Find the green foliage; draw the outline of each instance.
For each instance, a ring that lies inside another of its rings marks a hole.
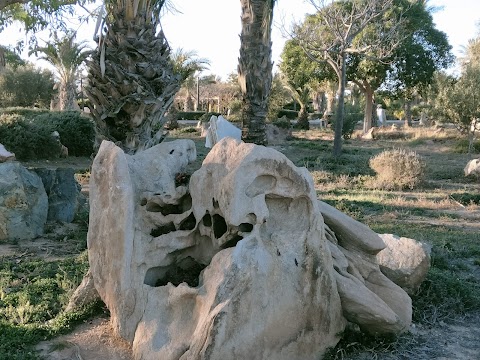
[[[296,119],[298,116],[298,111],[284,109],[280,109],[277,114],[277,118],[281,118],[285,116],[286,118],[291,119]]]
[[[95,135],[94,125],[90,119],[78,112],[73,111],[69,112],[52,112],[36,117],[35,123],[42,127],[50,129],[51,131],[59,131],[61,142],[68,148],[70,156],[90,156],[93,152],[93,147]]]
[[[195,120],[199,120],[205,113],[205,111],[178,111],[178,119]]]
[[[471,142],[467,139],[458,140],[454,147],[453,151],[457,152],[458,153],[470,153],[468,152],[480,153],[480,141],[472,141],[471,145],[470,143]]]
[[[217,116],[217,117],[222,114],[221,113],[215,112],[207,112],[200,116],[199,120],[202,122],[209,122],[211,117],[213,116]]]
[[[425,174],[425,164],[422,158],[414,152],[406,149],[395,149],[384,151],[370,159],[369,163],[371,168],[377,173],[375,187],[388,190],[397,189],[412,189],[422,182]]]
[[[31,65],[19,66],[15,68],[7,66],[0,74],[0,107],[10,107],[14,106],[27,107],[31,107],[36,106],[44,108],[49,108],[51,100],[54,94],[54,82],[53,75],[50,71],[38,69]]]
[[[356,124],[360,121],[362,121],[364,116],[363,112],[358,105],[355,106],[349,103],[345,103],[344,112],[344,116],[342,130],[342,137],[345,139],[350,139],[355,129]],[[335,125],[336,114],[334,114],[331,121],[333,129]]]
[[[473,205],[471,204],[480,205],[480,194],[464,193],[454,193],[450,195],[453,199],[465,206],[471,205]]]
[[[32,347],[40,341],[62,333],[72,328],[72,325],[99,312],[100,304],[92,304],[80,310],[67,314],[62,312],[68,302],[69,296],[81,281],[88,268],[86,251],[78,256],[70,257],[63,260],[45,262],[35,258],[24,258],[20,261],[14,257],[4,257],[0,265],[0,359],[19,359],[37,359]]]
[[[61,142],[68,148],[70,156],[89,156],[93,153],[94,131],[94,126],[90,119],[82,115],[78,112],[48,112],[20,109],[9,109],[0,115],[0,142],[10,151],[14,152],[17,158],[21,160],[47,159],[57,157],[59,153],[59,145],[51,135],[52,131],[59,131]]]
[[[273,121],[271,123],[279,128],[286,129],[291,129],[292,127],[291,121],[284,117],[283,118],[277,119]]]

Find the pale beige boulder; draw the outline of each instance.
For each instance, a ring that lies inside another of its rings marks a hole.
[[[357,250],[373,255],[384,249],[386,245],[379,236],[378,234],[365,225],[343,213],[325,202],[319,201],[318,204],[325,222],[328,226],[335,234],[340,245],[346,249]]]
[[[426,277],[430,267],[430,262],[431,246],[427,244],[405,237],[401,237],[391,234],[378,234],[386,244],[386,248],[377,254],[376,258],[382,272],[391,280],[401,287],[410,294],[414,294]]]
[[[130,342],[136,359],[310,359],[320,356],[337,342],[345,324],[335,280],[332,260],[325,237],[323,220],[318,209],[313,182],[306,169],[298,169],[283,155],[273,150],[227,138],[217,143],[205,160],[201,169],[191,176],[189,188],[178,182],[178,176],[195,157],[194,142],[187,140],[163,143],[136,155],[127,155],[112,143],[103,142],[93,164],[90,187],[90,220],[88,237],[89,259],[96,289],[110,311],[114,331]]]
[[[410,326],[412,319],[412,305],[411,300],[407,293],[381,272],[379,265],[375,256],[379,249],[383,249],[386,245],[378,235],[365,225],[360,223],[323,202],[319,201],[319,206],[326,223],[326,235],[333,260],[338,291],[341,299],[344,316],[350,321],[359,325],[363,331],[374,334],[396,334],[406,331]]]
[[[479,176],[480,174],[480,159],[471,159],[467,164],[464,169],[464,172],[465,176],[471,176],[469,175]]]

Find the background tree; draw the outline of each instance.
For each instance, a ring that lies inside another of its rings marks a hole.
[[[322,64],[310,60],[296,40],[288,40],[285,44],[281,57],[279,68],[283,76],[284,81],[292,93],[295,100],[299,103],[300,107],[297,126],[302,129],[309,129],[308,116],[308,105],[314,91],[319,89],[322,81],[329,80],[333,77],[333,72],[328,68],[326,63]]]
[[[334,156],[340,156],[342,147],[342,132],[344,112],[344,102],[347,74],[347,57],[351,54],[366,56],[372,58],[383,58],[397,46],[401,22],[391,19],[396,22],[385,28],[384,23],[376,21],[393,6],[393,0],[356,0],[344,1],[322,0],[310,0],[317,10],[316,14],[308,16],[302,25],[296,27],[294,35],[311,59],[318,62],[327,62],[333,69],[338,79],[337,102],[334,143],[333,152]],[[373,23],[377,25],[369,29],[369,36],[362,36],[362,33],[368,25]]]
[[[96,124],[98,146],[102,139],[113,141],[123,148],[126,153],[133,153],[154,146],[163,140],[162,126],[166,121],[166,113],[173,103],[175,95],[179,90],[187,72],[179,72],[171,58],[171,50],[162,31],[156,33],[160,22],[160,12],[166,4],[166,0],[105,0],[107,15],[105,19],[105,33],[98,37],[98,46],[89,63],[88,85],[84,88],[90,101],[90,109]]]
[[[185,91],[184,98],[184,102],[183,111],[194,111],[194,104],[192,96],[198,81],[199,73],[208,68],[209,63],[208,59],[198,58],[196,51],[186,51],[180,48],[176,50],[172,57],[175,66],[174,69],[175,72],[181,74],[182,80],[182,87]]]
[[[39,58],[46,61],[55,67],[57,73],[58,83],[59,109],[63,111],[78,110],[76,83],[78,70],[92,52],[88,50],[85,42],[75,43],[76,32],[69,32],[62,37],[60,37],[55,33],[51,42],[46,42],[46,45],[42,47],[36,47],[33,52],[42,54]]]
[[[454,59],[451,53],[451,46],[445,33],[435,28],[431,14],[431,10],[427,6],[427,1],[422,0],[413,2],[407,1],[402,1],[405,10],[404,17],[404,37],[395,51],[393,61],[386,82],[387,87],[399,97],[404,98],[404,109],[406,125],[410,124],[412,119],[411,110],[411,102],[416,92],[421,94],[432,81],[434,73],[451,65]]]
[[[20,23],[26,32],[32,35],[30,39],[32,47],[36,46],[36,42],[35,33],[41,30],[48,28],[52,31],[59,30],[65,31],[68,27],[66,21],[66,17],[75,14],[75,9],[74,5],[84,6],[89,3],[94,3],[96,0],[45,0],[41,1],[37,0],[0,0],[0,33],[7,27],[14,23]],[[84,19],[88,19],[87,15]]]
[[[240,0],[241,6],[241,20],[242,28],[240,38],[240,54],[238,68],[238,79],[242,94],[242,139],[246,142],[252,142],[258,144],[266,144],[265,121],[268,110],[268,103],[272,82],[271,39],[271,29],[275,0]]]
[[[35,106],[48,109],[54,94],[54,76],[52,72],[48,70],[36,68],[31,64],[12,66],[8,64],[0,74],[0,107],[31,107]]]

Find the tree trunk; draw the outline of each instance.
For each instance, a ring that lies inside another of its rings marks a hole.
[[[156,145],[163,140],[163,125],[166,121],[166,113],[174,102],[174,97],[181,85],[181,75],[175,73],[173,64],[170,57],[170,48],[162,31],[157,35],[157,24],[141,14],[131,21],[125,21],[123,11],[120,7],[117,13],[109,14],[106,21],[107,31],[89,63],[88,85],[85,90],[89,100],[89,108],[95,121],[97,137],[96,146],[104,139],[117,143],[129,155]]]
[[[297,128],[304,130],[309,130],[309,126],[308,115],[307,106],[304,104],[300,104],[301,107],[299,111],[298,117]]]
[[[372,128],[373,120],[372,122],[374,108],[373,110],[373,90],[371,86],[367,81],[363,81],[363,86],[365,98],[365,110],[364,119],[363,132],[366,133]]]
[[[404,105],[405,127],[408,127],[412,125],[412,117],[411,106],[411,102],[408,97],[407,99],[406,97]]]
[[[342,150],[342,134],[344,115],[344,101],[346,82],[346,60],[345,62],[346,54],[342,52],[340,59],[340,67],[339,65],[340,73],[338,91],[337,95],[338,99],[336,115],[335,120],[335,129],[334,138],[333,155],[335,157],[340,157]]]
[[[271,40],[271,23],[273,15],[273,0],[240,0],[242,11],[241,19],[242,27],[240,38],[241,43],[238,70],[238,80],[242,93],[242,111],[241,115],[242,125],[242,141],[266,145],[265,121],[268,109],[268,101],[270,93],[272,81]],[[270,19],[267,24],[263,23],[265,18]],[[272,2],[271,7],[266,6],[268,2]],[[271,14],[264,14],[269,8]]]
[[[73,111],[80,110],[76,101],[76,90],[74,81],[68,81],[68,82],[60,84],[59,89],[59,107],[60,111]]]

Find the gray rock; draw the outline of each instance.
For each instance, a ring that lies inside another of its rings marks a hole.
[[[51,221],[72,222],[75,216],[78,206],[81,201],[81,187],[74,178],[75,171],[70,168],[58,168],[54,169],[44,168],[34,168],[33,170],[39,175],[42,181],[48,197],[48,215],[47,220]]]
[[[0,240],[31,240],[43,234],[45,224],[47,219],[48,205],[48,199],[40,177],[35,173],[28,170],[18,162],[0,163]]]

